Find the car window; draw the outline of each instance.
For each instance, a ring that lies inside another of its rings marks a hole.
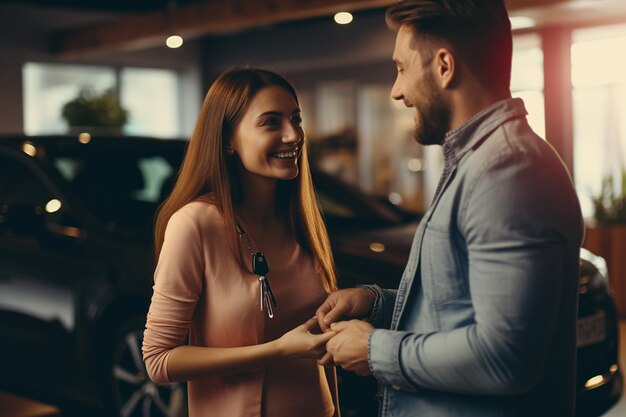
[[[167,157],[147,148],[140,151],[130,151],[113,147],[102,147],[97,149],[83,148],[58,148],[48,153],[47,158],[93,215],[100,220],[108,231],[122,233],[127,238],[145,242],[151,238],[154,215],[158,206],[171,188],[176,171]]]
[[[78,185],[78,191],[84,191],[80,194],[85,195],[85,190],[80,188],[83,182],[106,182],[105,190],[110,192],[114,185],[121,186],[120,182],[130,181],[135,185],[127,193],[117,197],[123,197],[120,202],[123,203],[127,200],[134,200],[149,203],[159,203],[162,199],[163,190],[167,183],[173,175],[173,169],[167,160],[160,156],[125,158],[109,161],[108,165],[99,161],[76,157],[58,157],[54,159],[54,165],[64,178],[71,184]],[[125,175],[115,175],[112,170],[119,170]],[[127,188],[122,185],[122,189]]]
[[[136,191],[133,195],[136,200],[154,203],[158,203],[163,199],[163,195],[170,185],[169,183],[173,178],[174,170],[164,158],[160,156],[156,156],[138,159],[138,165],[144,178],[144,188]]]

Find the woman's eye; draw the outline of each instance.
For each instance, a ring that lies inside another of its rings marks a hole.
[[[292,123],[295,125],[300,126],[302,123],[302,119],[300,115],[292,117]]]
[[[267,118],[269,119],[265,119],[262,124],[264,126],[274,127],[279,125],[279,121],[275,118]]]

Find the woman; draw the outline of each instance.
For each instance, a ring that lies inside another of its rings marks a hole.
[[[334,333],[311,332],[316,328],[315,310],[336,287],[331,251],[310,176],[299,106],[294,88],[281,76],[264,70],[238,67],[224,72],[209,89],[174,188],[156,216],[155,241],[158,263],[155,273],[155,285],[144,336],[143,356],[150,377],[154,382],[189,381],[189,416],[296,416],[327,417],[339,414],[334,370],[321,367],[316,361],[325,351],[325,345]]]

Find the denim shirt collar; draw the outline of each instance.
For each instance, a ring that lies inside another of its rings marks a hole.
[[[478,113],[472,117],[462,125],[448,132],[444,139],[443,148],[445,165],[451,167],[457,165],[465,154],[477,145],[481,143],[483,139],[509,119],[525,116],[528,115],[523,102],[521,98],[508,98],[496,102]]]

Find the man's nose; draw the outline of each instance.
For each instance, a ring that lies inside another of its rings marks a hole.
[[[403,99],[403,95],[399,86],[398,83],[397,78],[391,90],[391,98],[395,100],[401,100]]]

